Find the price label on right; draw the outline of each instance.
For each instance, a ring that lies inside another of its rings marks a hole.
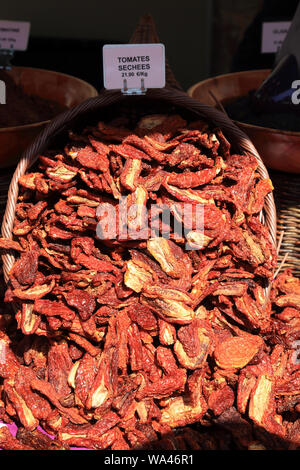
[[[286,36],[292,22],[285,21],[287,22],[264,22],[262,25],[262,40],[261,53],[276,53],[280,48],[285,40]]]
[[[30,22],[20,22],[12,21],[0,20],[0,49],[9,50],[16,50],[23,51],[27,49],[29,35],[30,29]]]

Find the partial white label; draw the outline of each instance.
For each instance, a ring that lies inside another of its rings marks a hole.
[[[4,81],[0,80],[0,104],[6,104],[6,86]]]
[[[0,49],[12,50],[16,50],[23,51],[27,49],[30,29],[30,22],[20,22],[0,20]]]
[[[145,88],[161,88],[165,86],[165,49],[163,44],[127,44],[125,45],[105,45],[103,48],[103,57],[104,87],[107,89],[139,89],[143,86]]]
[[[292,22],[264,22],[262,25],[262,42],[261,53],[276,53],[280,48],[285,40],[286,36]]]

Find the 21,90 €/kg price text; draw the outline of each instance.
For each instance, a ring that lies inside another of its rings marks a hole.
[[[126,78],[139,77],[141,78],[149,76],[147,72],[122,72],[121,76],[123,77],[121,78]]]
[[[150,453],[146,455],[143,454],[141,457],[128,455],[126,456],[121,456],[118,454],[112,454],[104,458],[104,464],[109,465],[126,465],[134,469],[139,464],[172,465],[193,465],[193,454],[152,454]]]

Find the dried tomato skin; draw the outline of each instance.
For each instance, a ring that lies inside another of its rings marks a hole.
[[[215,359],[219,367],[224,368],[241,368],[248,364],[255,355],[256,355],[263,344],[262,338],[248,335],[243,336],[245,337],[238,337],[230,338],[222,343],[220,343],[214,352]]]
[[[35,448],[29,445],[26,445],[22,443],[16,438],[12,435],[6,426],[2,426],[0,430],[0,445],[3,450],[35,450]]]
[[[105,154],[101,154],[94,152],[91,148],[87,147],[83,149],[82,149],[78,152],[77,157],[76,157],[80,164],[94,170],[99,170],[104,172],[108,170],[109,164],[109,162]]]
[[[152,330],[156,329],[157,325],[157,320],[155,316],[151,311],[151,310],[144,306],[139,303],[133,303],[128,309],[128,314],[132,320],[136,322],[140,327],[146,330]]]
[[[15,277],[20,284],[25,286],[29,286],[33,284],[35,280],[38,268],[39,251],[37,247],[36,248],[27,252],[22,253],[20,257],[16,262],[13,267],[11,274]]]
[[[232,406],[234,402],[235,397],[233,392],[231,388],[227,386],[226,386],[222,388],[211,393],[211,394],[208,401],[208,406],[211,410],[212,408],[213,413],[217,416],[221,414]]]
[[[82,320],[87,320],[91,316],[95,309],[96,303],[93,297],[86,291],[81,290],[77,289],[72,289],[74,290],[63,295],[68,305],[77,309]]]

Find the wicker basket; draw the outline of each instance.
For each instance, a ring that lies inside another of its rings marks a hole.
[[[236,152],[243,154],[251,154],[257,159],[259,175],[263,178],[268,178],[268,172],[255,148],[249,139],[224,113],[206,105],[200,103],[178,89],[178,84],[169,70],[166,88],[149,90],[145,97],[133,97],[123,96],[120,91],[102,91],[98,97],[87,100],[76,107],[63,113],[54,119],[41,133],[24,153],[16,169],[10,185],[7,204],[2,226],[2,237],[12,238],[12,232],[18,195],[18,180],[36,161],[40,153],[46,149],[53,139],[80,121],[89,119],[91,115],[107,113],[115,104],[119,107],[128,106],[132,108],[133,100],[144,100],[144,106],[150,106],[153,111],[153,106],[162,104],[170,109],[174,109],[189,113],[195,117],[205,119],[213,126],[221,128]],[[272,241],[276,247],[276,210],[273,195],[269,193],[265,200],[264,208],[261,214],[261,220],[268,227]],[[134,35],[134,42],[154,42],[158,41],[151,17],[147,15],[141,21],[138,27],[139,33]],[[9,272],[15,260],[14,253],[7,253],[2,256],[4,279],[8,281]],[[147,35],[148,41],[142,33],[148,31]]]
[[[299,203],[300,199],[300,175],[284,173],[270,170],[270,174],[274,187],[274,194],[278,217],[277,226],[277,237],[280,247],[278,258],[278,265],[282,264],[282,269],[289,269],[295,276],[300,277],[300,207]]]

